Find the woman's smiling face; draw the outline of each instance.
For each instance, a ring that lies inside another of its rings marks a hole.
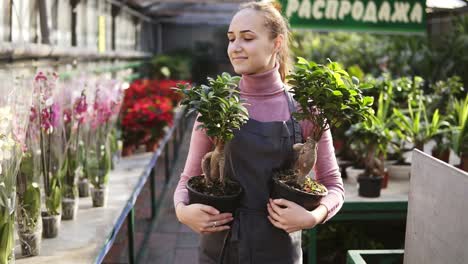
[[[276,52],[278,51],[281,40],[278,41],[279,37],[274,40],[270,39],[270,33],[265,25],[265,21],[261,13],[252,9],[243,9],[234,16],[231,22],[227,35],[229,43],[227,52],[234,70],[238,74],[252,74],[261,73],[270,70],[275,66],[276,59]]]

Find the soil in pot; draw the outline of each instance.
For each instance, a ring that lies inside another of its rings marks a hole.
[[[108,191],[107,193],[108,188],[106,187],[101,188],[93,187],[91,190],[92,201],[93,207],[105,207],[107,203],[107,201]]]
[[[61,221],[61,215],[51,215],[47,212],[42,212],[41,215],[42,216],[43,230],[42,234],[43,238],[54,238],[58,235],[58,231],[60,227]]]
[[[236,182],[230,181],[226,181],[225,186],[224,186],[219,182],[207,183],[206,178],[202,175],[198,176],[191,177],[187,183],[187,187],[189,194],[189,203],[191,204],[198,203],[212,206],[221,212],[229,212],[233,213],[240,205],[240,201],[242,193],[242,189],[240,185]]]
[[[273,177],[273,183],[271,195],[273,199],[279,198],[283,198],[294,202],[300,205],[309,211],[315,209],[319,205],[322,198],[328,194],[328,191],[325,186],[315,181],[310,178],[307,178],[303,186],[298,185],[296,181],[296,175],[291,171],[277,172]]]
[[[86,179],[80,179],[78,183],[78,187],[79,195],[80,198],[89,197],[90,193],[90,185],[88,179],[84,178]]]
[[[371,177],[363,175],[360,175],[358,178],[359,185],[358,192],[359,196],[372,198],[379,197],[380,195],[382,185],[382,181],[383,177],[381,176],[375,177]]]
[[[62,220],[72,220],[76,218],[78,207],[78,199],[72,198],[62,198]]]

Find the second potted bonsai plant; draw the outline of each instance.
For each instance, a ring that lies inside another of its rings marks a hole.
[[[213,138],[215,147],[213,151],[209,152],[203,157],[201,167],[202,165],[203,175],[193,177],[188,181],[187,186],[190,203],[197,203],[206,204],[214,207],[223,212],[233,212],[239,205],[242,190],[241,186],[224,175],[224,148],[225,144],[234,137],[234,130],[239,129],[241,125],[247,122],[248,118],[248,112],[239,96],[239,92],[235,89],[240,78],[238,77],[231,77],[228,73],[224,73],[215,79],[208,78],[208,85],[201,85],[188,89],[187,85],[179,85],[177,90],[185,96],[181,104],[188,106],[188,114],[195,111],[199,113],[197,120],[202,124],[197,129],[205,129],[208,136]]]
[[[360,84],[358,79],[350,76],[337,62],[331,62],[327,65],[322,65],[299,58],[296,68],[296,72],[288,76],[292,94],[299,105],[299,111],[292,114],[299,120],[306,120],[312,123],[313,129],[310,136],[306,139],[304,144],[300,143],[294,145],[292,149],[296,152],[297,158],[291,170],[278,172],[274,177],[272,197],[282,197],[297,203],[308,210],[312,210],[317,207],[321,199],[328,192],[325,186],[308,177],[316,163],[318,143],[325,131],[332,127],[339,127],[346,122],[355,123],[365,119],[372,111],[373,98],[363,96],[361,89],[372,87],[365,84]]]

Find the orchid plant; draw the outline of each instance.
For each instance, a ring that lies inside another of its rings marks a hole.
[[[78,195],[77,185],[78,177],[83,176],[82,155],[80,155],[82,143],[80,142],[82,136],[84,123],[87,115],[88,107],[87,98],[85,89],[86,85],[84,79],[79,80],[74,80],[62,90],[65,92],[65,108],[63,115],[66,141],[67,145],[66,158],[63,165],[63,170],[66,172],[63,179],[63,197],[75,199]]]
[[[25,133],[27,122],[27,110],[30,103],[31,97],[28,89],[18,89],[19,83],[16,77],[14,82],[5,84],[0,87],[0,93],[3,95],[0,98],[0,264],[5,264],[10,262],[14,256],[13,252],[14,246],[14,227],[16,204],[16,176],[18,171],[22,156]]]
[[[99,81],[96,84],[92,106],[88,109],[89,119],[87,130],[86,142],[88,147],[86,157],[86,172],[92,184],[96,188],[104,188],[108,182],[109,172],[111,168],[111,158],[109,142],[109,135],[117,120],[118,115],[123,97],[123,91],[120,84],[114,80]]]
[[[60,215],[61,211],[61,179],[65,173],[63,169],[63,163],[65,155],[66,147],[63,127],[62,108],[57,98],[57,93],[58,75],[54,73],[44,72],[38,72],[34,80],[34,97],[36,100],[33,104],[31,122],[37,122],[40,128],[41,171],[44,183],[44,187],[46,199],[46,210],[49,215]]]

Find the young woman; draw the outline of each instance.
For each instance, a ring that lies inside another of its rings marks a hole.
[[[191,138],[191,143],[185,167],[174,195],[174,202],[178,220],[201,235],[199,257],[199,263],[265,263],[297,264],[302,263],[301,238],[301,229],[308,229],[325,222],[336,214],[343,204],[344,196],[343,185],[334,153],[330,131],[325,132],[318,144],[317,162],[315,166],[316,179],[328,188],[329,193],[315,210],[309,211],[291,201],[280,199],[271,200],[269,192],[273,170],[291,163],[292,145],[301,142],[311,133],[311,124],[307,122],[297,122],[290,114],[295,111],[295,103],[285,87],[285,77],[289,70],[288,25],[272,2],[251,2],[242,5],[231,21],[227,36],[229,40],[228,55],[236,73],[243,76],[239,84],[241,98],[247,100],[250,119],[235,135],[234,139],[225,145],[225,173],[241,184],[244,190],[241,207],[233,216],[229,213],[222,213],[210,206],[199,204],[188,205],[188,195],[185,185],[189,178],[201,174],[201,158],[214,147],[212,141],[202,130],[196,130],[197,122],[195,123]],[[229,228],[232,235],[224,242]],[[231,228],[226,224],[233,221]]]

